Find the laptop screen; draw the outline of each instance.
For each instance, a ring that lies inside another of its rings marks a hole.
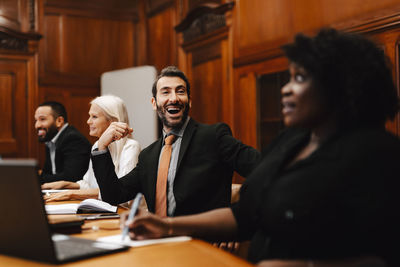
[[[0,224],[0,253],[8,255],[40,261],[51,262],[55,263],[69,261],[96,256],[97,255],[106,254],[127,249],[128,247],[121,245],[110,244],[91,240],[71,237],[64,235],[53,235],[50,230],[43,200],[39,178],[37,172],[37,162],[34,160],[0,160],[0,209],[2,213]]]
[[[37,172],[37,162],[34,160],[0,160],[0,209],[2,213],[0,224],[0,253],[25,258],[44,261],[55,261],[55,252],[47,219],[47,216],[44,208],[40,185]]]

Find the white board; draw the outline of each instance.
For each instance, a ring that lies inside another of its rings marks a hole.
[[[151,91],[153,83],[156,78],[157,72],[153,66],[141,66],[107,72],[103,73],[101,77],[101,94],[103,95],[110,94],[118,96],[123,99],[127,107],[129,116],[130,124],[134,131],[133,134],[134,139],[140,143],[142,149],[153,143],[158,138],[157,121],[157,113],[152,109],[151,100],[152,95]]]

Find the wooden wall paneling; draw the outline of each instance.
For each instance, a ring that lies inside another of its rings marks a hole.
[[[13,107],[15,102],[15,100],[13,96],[17,90],[19,89],[15,87],[15,77],[14,73],[7,73],[10,70],[8,69],[6,73],[1,63],[0,64],[0,103],[0,122],[2,126],[0,130],[0,150],[2,155],[16,153],[17,151],[17,139],[15,136],[14,121],[15,111]]]
[[[0,16],[0,21],[1,25],[11,29],[18,30],[20,29],[20,23],[18,11],[19,9],[19,2],[21,1],[9,0],[1,0],[0,3],[0,11],[1,9]]]
[[[114,20],[119,20],[132,21],[136,22],[138,19],[138,12],[137,8],[139,0],[87,0],[83,1],[69,0],[38,0],[42,1],[47,13],[68,15],[80,17],[95,18],[100,18]]]
[[[177,65],[177,41],[176,34],[174,30],[174,27],[177,23],[175,6],[171,6],[147,18],[147,52],[148,64],[156,67],[158,71],[169,65]]]
[[[191,114],[197,120],[206,123],[214,123],[222,121],[230,124],[233,120],[232,105],[233,100],[232,91],[230,88],[230,68],[228,65],[229,59],[228,27],[224,27],[210,34],[183,44],[184,51],[188,55],[186,65],[186,72],[189,73],[192,81],[192,88],[191,92],[192,100],[192,109]]]
[[[220,5],[213,3],[203,3],[187,13],[187,14],[174,29],[181,34],[179,36],[182,48],[180,56],[180,62],[183,62],[184,72],[189,73],[192,81],[192,116],[201,122],[210,123],[221,121],[229,123],[233,123],[233,114],[232,109],[233,103],[231,75],[232,70],[230,64],[231,53],[229,40],[230,26],[226,22],[225,13],[229,13],[233,6],[233,3]],[[185,8],[188,6],[186,2]]]
[[[41,47],[40,79],[40,83],[44,85],[49,85],[62,84],[68,86],[98,87],[100,75],[104,72],[112,70],[130,67],[134,65],[134,24],[129,21],[123,21],[80,17],[60,15],[46,14],[43,20],[44,24],[43,28],[45,39]]]
[[[36,99],[37,91],[35,79],[35,58],[30,55],[10,55],[0,54],[0,121],[3,126],[0,131],[0,154],[4,157],[32,157],[38,149],[32,140],[36,137],[35,131],[33,127],[33,113],[32,108],[36,103]]]
[[[235,112],[234,119],[234,127],[233,129],[235,137],[240,140],[244,143],[258,149],[258,115],[258,106],[254,103],[257,103],[256,77],[254,73],[244,73],[242,74],[237,74],[235,77],[235,83],[239,89],[235,90],[234,99],[234,108]],[[233,178],[233,183],[243,183],[245,179],[236,173]]]
[[[29,5],[32,5],[32,0],[0,0],[0,25],[12,30],[24,32],[30,30]]]
[[[228,39],[221,40],[221,52],[222,50],[221,59],[221,76],[222,84],[221,88],[222,92],[221,107],[222,108],[221,113],[221,121],[222,121],[230,125],[233,130],[235,128],[234,121],[235,112],[234,105],[234,101],[233,78],[233,71],[232,67],[231,62],[232,55],[230,47],[230,38]],[[233,133],[235,137],[236,136],[234,131]]]
[[[36,158],[38,154],[39,146],[38,148],[37,134],[36,130],[34,126],[35,121],[34,116],[36,109],[38,105],[39,98],[38,75],[38,53],[36,52],[34,56],[27,58],[28,84],[28,95],[27,99],[28,117],[27,122],[28,126],[28,130],[27,134],[28,138],[28,157],[32,158]],[[35,48],[38,52],[38,44],[36,42]]]
[[[45,39],[40,43],[39,63],[39,101],[52,100],[61,102],[66,106],[70,123],[83,133],[92,143],[96,140],[89,136],[86,122],[88,117],[89,101],[100,94],[100,77],[102,73],[113,70],[126,68],[134,66],[137,62],[135,54],[141,51],[136,49],[137,38],[143,35],[145,24],[140,24],[141,35],[136,34],[136,24],[139,18],[138,0],[87,0],[83,1],[67,0],[38,0],[39,28]],[[42,148],[39,157],[43,163],[44,155]],[[141,63],[146,59],[142,56]]]
[[[204,123],[214,123],[222,121],[222,112],[223,92],[223,86],[222,73],[223,69],[221,55],[221,43],[215,43],[192,52],[192,61],[191,65],[192,81],[192,88],[191,92],[192,100],[192,108],[191,115],[197,120]]]
[[[257,148],[259,147],[258,129],[258,110],[257,99],[258,95],[257,88],[257,82],[256,75],[253,71],[253,73],[248,73],[238,74],[236,78],[237,82],[237,88],[235,88],[235,105],[234,109],[239,111],[235,113],[235,123],[234,121],[235,129],[235,134],[242,142],[254,147]]]
[[[235,41],[234,54],[234,62],[235,66],[239,66],[258,62],[273,57],[280,55],[279,47],[290,40],[298,32],[313,32],[326,25],[336,25],[336,27],[342,28],[339,23],[357,18],[358,21],[375,19],[378,13],[394,13],[400,6],[397,0],[368,1],[358,0],[329,0],[325,1],[309,0],[300,1],[290,0],[254,0],[252,1],[237,1],[234,16],[234,37]]]
[[[35,157],[37,150],[37,145],[35,141],[36,135],[35,130],[33,125],[34,107],[36,108],[38,96],[37,77],[37,61],[38,41],[42,36],[35,32],[36,28],[36,5],[35,1],[29,0],[0,0],[0,94],[1,108],[0,121],[4,127],[0,131],[0,155],[7,157]]]
[[[233,13],[232,11],[233,7],[233,3],[231,9],[225,13],[225,22],[227,29],[227,37],[221,41],[222,57],[222,69],[224,83],[223,84],[223,104],[222,117],[223,121],[227,123],[231,126],[234,136],[237,137],[234,131],[235,127],[234,122],[235,113],[236,111],[234,107],[234,86],[233,63],[233,26],[232,28],[233,20]]]
[[[147,39],[147,29],[148,27],[146,9],[146,5],[145,1],[141,0],[137,0],[138,6],[137,5],[138,14],[138,21],[135,26],[135,33],[134,31],[135,39],[134,37],[135,42],[134,46],[135,52],[135,66],[148,65],[149,66],[147,54],[148,56],[147,48],[148,50]]]

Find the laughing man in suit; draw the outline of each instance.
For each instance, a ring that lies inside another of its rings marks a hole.
[[[37,131],[39,142],[46,144],[46,160],[41,175],[41,182],[44,183],[62,180],[74,182],[81,180],[89,165],[91,144],[80,132],[72,126],[68,124],[67,114],[64,106],[60,103],[53,101],[49,101],[41,104],[35,111],[35,128]]]
[[[191,105],[190,90],[190,85],[185,74],[176,67],[171,66],[163,69],[154,84],[152,90],[153,96],[151,100],[153,108],[157,113],[163,125],[163,136],[145,149],[140,153],[137,166],[132,171],[122,178],[118,179],[115,173],[110,154],[107,150],[107,145],[114,140],[121,138],[132,130],[124,123],[113,123],[101,136],[98,143],[98,151],[92,152],[92,159],[95,175],[101,191],[102,199],[112,204],[122,203],[132,199],[139,191],[144,194],[150,212],[156,212],[156,193],[157,175],[160,157],[166,136],[174,133],[176,140],[172,146],[172,152],[167,179],[166,200],[166,216],[173,216],[196,213],[230,205],[231,185],[233,172],[237,171],[241,176],[247,176],[259,161],[260,153],[252,147],[245,145],[233,137],[229,126],[223,123],[208,125],[197,122],[188,116]]]

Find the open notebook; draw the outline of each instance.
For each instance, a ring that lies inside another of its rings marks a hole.
[[[86,199],[79,203],[62,204],[54,205],[45,205],[45,207],[47,214],[67,214],[88,213],[117,213],[117,206],[113,206],[105,202],[95,199]]]
[[[57,234],[53,234],[50,230],[42,196],[39,180],[37,173],[37,163],[33,160],[0,160],[0,208],[2,211],[2,218],[0,221],[0,253],[7,255],[48,262],[57,263],[75,260],[127,249],[127,246],[122,245],[70,237],[66,235]]]

